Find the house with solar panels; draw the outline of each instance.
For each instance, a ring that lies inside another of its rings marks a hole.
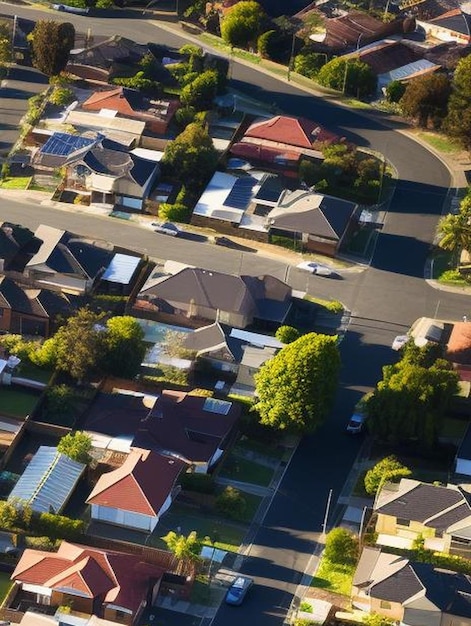
[[[73,492],[85,469],[85,465],[71,459],[58,451],[56,447],[44,446],[40,447],[18,480],[8,498],[9,502],[19,506],[27,505],[36,513],[53,513],[58,514],[62,512]]]

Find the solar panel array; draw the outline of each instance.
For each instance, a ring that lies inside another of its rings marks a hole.
[[[55,132],[40,149],[41,154],[47,154],[59,156],[69,156],[72,152],[92,144],[96,141],[89,137],[85,137],[78,135],[74,135],[66,133]]]
[[[213,398],[209,397],[205,399],[203,410],[214,413],[223,415],[227,415],[231,408],[232,404],[231,402],[220,400]]]
[[[82,473],[86,465],[77,462],[58,452],[55,447],[41,446],[19,479],[9,496],[8,501],[27,503],[35,512],[50,512],[59,513],[66,503]]]
[[[226,206],[242,210],[246,208],[251,200],[254,186],[259,182],[254,178],[249,176],[237,179],[235,183],[223,204]]]

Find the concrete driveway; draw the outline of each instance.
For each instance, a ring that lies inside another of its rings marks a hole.
[[[33,68],[18,66],[11,67],[7,77],[1,81],[0,88],[0,156],[6,156],[18,138],[20,121],[27,110],[28,106],[28,98],[44,90],[48,82],[47,77]]]

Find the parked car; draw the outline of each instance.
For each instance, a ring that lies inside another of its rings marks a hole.
[[[359,413],[353,413],[353,415],[351,416],[346,429],[348,433],[353,434],[360,434],[364,430],[366,419],[366,415]]]
[[[154,231],[155,232],[175,237],[179,235],[181,231],[176,225],[170,222],[166,222],[162,223],[153,222],[151,225]]]
[[[307,271],[315,275],[326,277],[334,277],[338,276],[337,272],[328,266],[320,263],[306,261],[298,264],[296,267],[301,270]]]
[[[242,604],[249,590],[253,584],[253,579],[246,577],[242,576],[238,576],[233,582],[226,592],[225,600],[226,604],[234,606],[238,606]]]
[[[87,7],[75,7],[62,4],[53,4],[52,7],[54,9],[61,12],[66,12],[78,14],[88,14],[89,12],[89,8]]]

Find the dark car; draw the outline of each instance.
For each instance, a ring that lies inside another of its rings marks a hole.
[[[249,590],[253,584],[253,580],[250,578],[242,576],[238,576],[233,582],[226,592],[225,600],[226,604],[234,606],[238,606],[242,604]]]

